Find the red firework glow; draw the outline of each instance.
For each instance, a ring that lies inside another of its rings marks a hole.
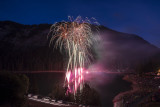
[[[78,16],[74,21],[72,18],[73,17],[69,17],[70,22],[56,23],[51,26],[51,28],[49,34],[52,34],[51,41],[50,39],[50,44],[53,43],[54,40],[56,40],[55,44],[55,48],[59,47],[61,51],[64,48],[69,57],[68,59],[68,63],[66,67],[66,74],[64,86],[66,86],[68,87],[68,91],[73,92],[74,92],[74,96],[78,87],[81,91],[82,90],[84,81],[84,74],[83,76],[84,71],[84,67],[88,66],[91,64],[90,61],[93,57],[91,52],[90,50],[95,42],[97,41],[95,37],[94,39],[94,35],[91,28],[92,24],[100,25],[96,22],[97,21],[92,22],[87,18],[86,17],[84,21],[81,17],[82,16]],[[98,25],[96,30],[98,31]],[[95,20],[94,17],[93,20]]]
[[[74,69],[74,72],[70,71],[69,70],[66,74],[66,77],[68,85],[67,88],[68,86],[68,92],[73,92],[73,90],[75,94],[78,87],[81,89],[84,87],[82,85],[84,81],[84,73],[85,73],[89,72],[83,68],[76,68],[78,69]]]

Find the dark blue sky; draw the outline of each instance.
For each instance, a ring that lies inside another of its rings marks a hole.
[[[151,43],[159,47],[160,47],[160,0],[0,0],[0,21],[9,20],[24,24],[33,24],[48,23],[52,24],[59,21],[66,20],[68,15],[75,17],[79,15],[83,17],[89,17],[89,18],[93,17],[97,19],[97,20],[100,24],[115,30],[122,32],[131,33],[136,34],[140,36]]]

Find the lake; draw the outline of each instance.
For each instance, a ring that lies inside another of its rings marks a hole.
[[[122,92],[124,92],[130,90],[131,90],[131,83],[128,82],[124,80],[123,79],[124,74],[116,73],[112,73],[98,72],[96,73],[92,73],[87,76],[86,75],[86,79],[87,83],[88,83],[99,92],[101,98],[102,106],[105,107],[113,107],[113,103],[112,101],[116,95],[117,95]],[[62,72],[40,72],[38,73],[27,73],[25,74],[29,77],[31,85],[32,85],[38,88],[38,94],[45,96],[46,96],[52,91],[55,84],[59,82],[59,83],[63,83],[65,74]]]

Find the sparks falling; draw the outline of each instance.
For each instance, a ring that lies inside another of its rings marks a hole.
[[[69,92],[73,92],[76,93],[76,91],[79,87],[81,91],[83,87],[83,86],[82,82],[83,84],[85,74],[83,73],[88,72],[82,68],[75,68],[74,72],[70,71],[66,72],[67,85],[68,89],[67,91]]]
[[[53,24],[50,29],[50,32],[52,35],[50,42],[50,44],[54,41],[52,40],[56,40],[55,47],[55,48],[59,47],[61,49],[59,50],[65,49],[69,57],[68,63],[67,65],[65,81],[64,85],[68,87],[69,90],[73,90],[74,92],[74,94],[79,86],[81,91],[81,88],[82,90],[84,79],[82,78],[84,78],[83,74],[85,66],[90,64],[90,61],[92,57],[92,54],[90,50],[94,42],[96,41],[93,35],[91,28],[91,24],[94,24],[98,25],[97,21],[96,20],[92,18],[94,21],[91,23],[91,21],[87,18],[86,17],[84,21],[79,15],[74,21],[73,18],[69,16],[69,18],[68,16],[69,22],[65,22],[57,23]],[[96,30],[98,30],[97,28]],[[72,84],[74,85],[71,85]]]

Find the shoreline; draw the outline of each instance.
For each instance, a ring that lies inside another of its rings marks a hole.
[[[151,75],[145,74],[141,76],[134,74],[127,74],[129,75],[124,75],[123,80],[127,81],[133,84],[131,84],[132,89],[125,92],[122,92],[115,96],[113,100],[114,106],[114,107],[129,106],[145,106],[151,103],[153,103],[153,105],[157,102],[155,101],[159,101],[159,99],[158,97],[156,98],[153,96],[158,95],[159,97],[160,92],[158,92],[159,88],[158,88],[160,80],[160,79],[155,79],[155,76]]]
[[[120,92],[119,94],[114,97],[113,102],[113,103],[121,101],[123,96],[127,94],[129,94],[135,92],[139,90],[140,89],[136,88],[137,83],[134,81],[130,79],[129,80],[129,75],[127,74],[128,75],[124,75],[122,79],[125,81],[129,82],[130,84],[131,82],[131,87],[132,89],[124,92]]]

